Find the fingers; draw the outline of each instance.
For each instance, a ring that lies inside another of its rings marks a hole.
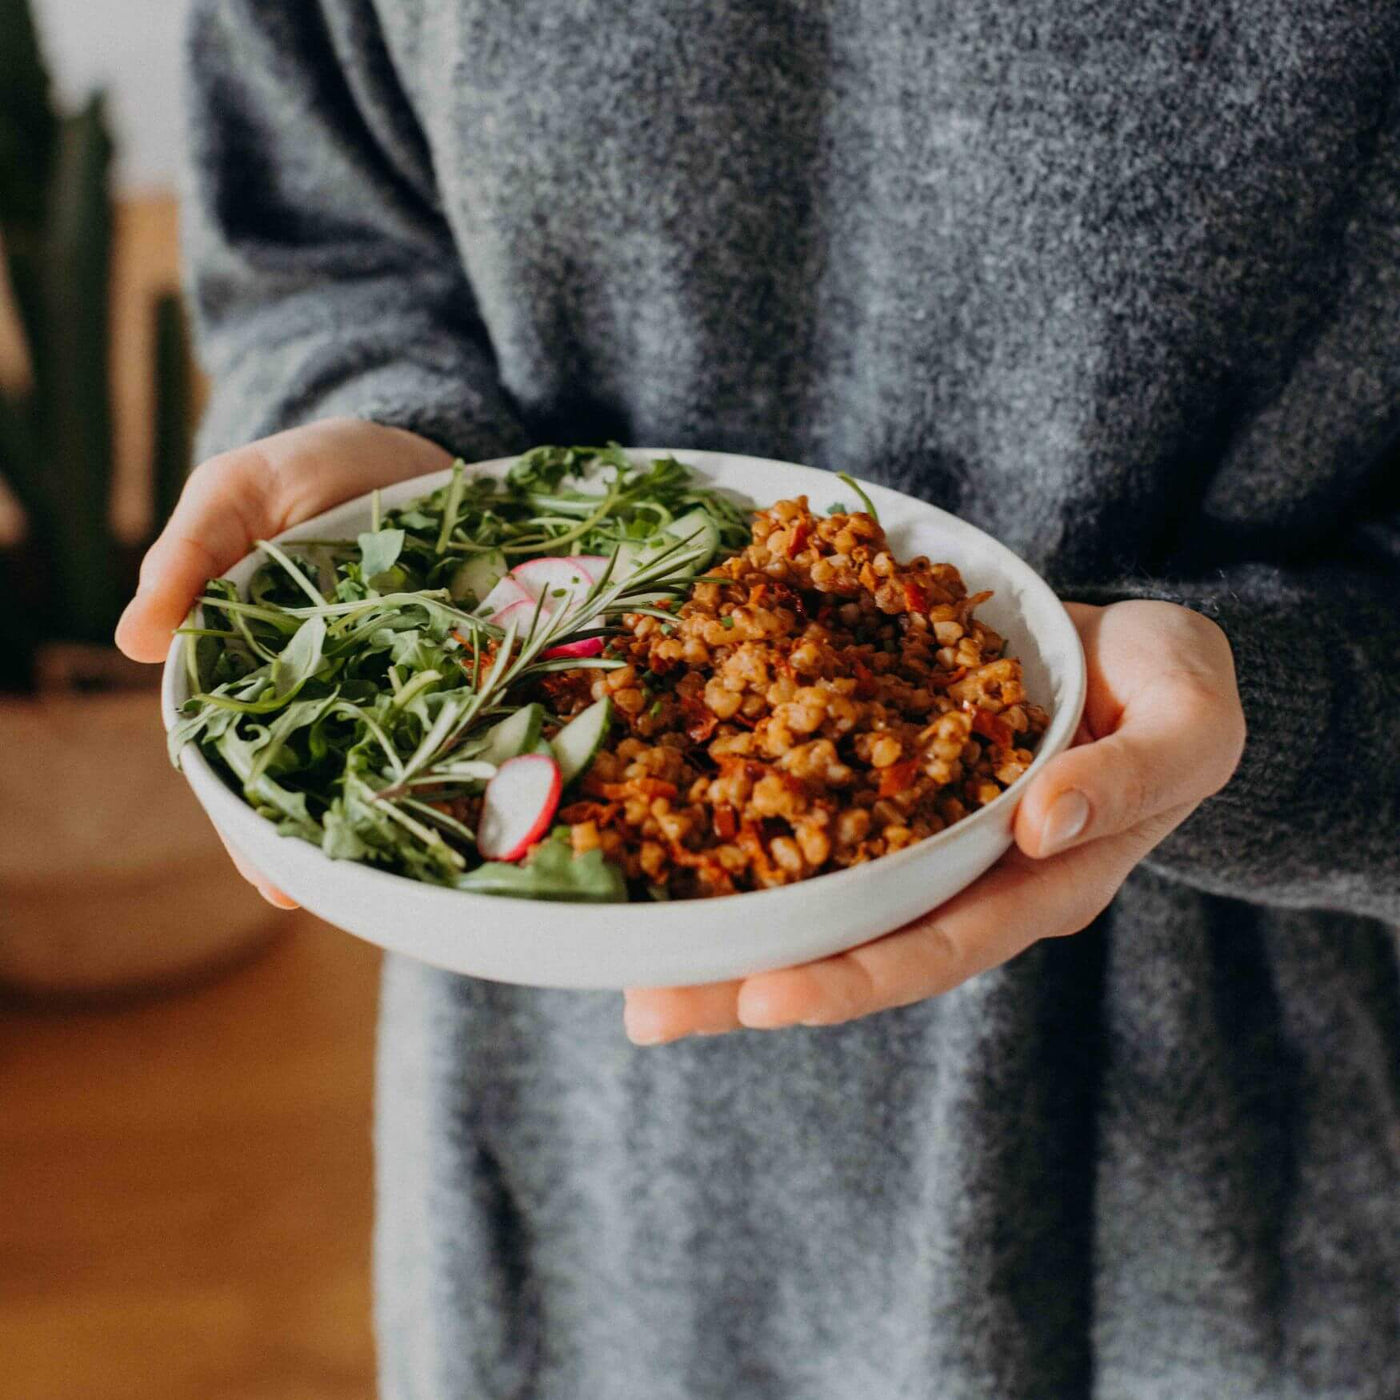
[[[1191,810],[1186,806],[1159,814],[1128,833],[1083,846],[1051,861],[1034,861],[1015,849],[987,875],[938,910],[889,935],[833,957],[736,981],[700,987],[629,989],[625,1025],[635,1044],[658,1044],[695,1033],[831,1025],[943,994],[974,976],[1011,959],[1042,938],[1069,935],[1086,927],[1107,905],[1135,863]]]
[[[1170,604],[1116,605],[1134,610],[1131,634],[1123,635],[1122,618],[1084,636],[1090,657],[1092,713],[1085,717],[1094,740],[1056,756],[1029,787],[1016,815],[1015,836],[1021,851],[1040,859],[1129,829],[1178,807],[1193,807],[1225,785],[1240,759],[1245,730],[1228,647],[1215,624]]]
[[[687,987],[653,988],[630,988],[625,991],[624,1027],[632,1042],[639,1045],[659,1044],[688,1034],[715,1034],[740,1028],[737,1010],[740,980],[719,983]]]
[[[266,453],[254,446],[207,461],[193,472],[168,523],[142,561],[138,590],[119,621],[114,638],[119,648],[135,661],[156,662],[165,658],[173,630],[182,623],[193,601],[209,578],[217,576],[247,553],[255,539],[275,532],[277,481]]]
[[[257,539],[272,536],[338,502],[392,482],[437,470],[451,463],[450,455],[437,445],[410,432],[359,420],[335,419],[308,424],[208,460],[192,473],[174,513],[142,563],[138,590],[118,624],[115,642],[134,660],[156,662],[165,658],[173,631],[183,621],[203,585],[246,555]]]
[[[1131,869],[1161,836],[1156,830],[1142,829],[1073,851],[1051,862],[1034,862],[1014,850],[986,876],[940,909],[885,937],[824,960],[747,979],[739,992],[736,1011],[744,1027],[768,1029],[794,1025],[830,1025],[941,995],[978,974],[1010,960],[1039,939],[1069,935],[1085,928],[1106,906]]]
[[[299,908],[298,904],[264,879],[229,841],[220,830],[215,829],[238,873],[269,903],[281,910],[293,910]]]

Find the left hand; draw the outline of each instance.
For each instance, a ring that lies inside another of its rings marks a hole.
[[[1135,599],[1105,607],[1067,604],[1084,645],[1089,675],[1086,708],[1075,746],[1050,761],[1027,788],[1014,818],[1014,847],[992,870],[952,900],[900,930],[829,958],[740,980],[691,987],[627,989],[625,1011],[626,1033],[637,1044],[657,1044],[693,1034],[835,1024],[932,997],[1014,957],[1039,939],[1078,933],[1105,908],[1135,865],[1233,774],[1243,751],[1245,726],[1229,643],[1220,628],[1200,614],[1172,604]]]

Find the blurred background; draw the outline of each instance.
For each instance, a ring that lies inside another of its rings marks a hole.
[[[369,1103],[377,961],[374,951],[302,914],[278,914],[240,883],[164,751],[153,672],[124,663],[108,642],[143,549],[168,512],[187,470],[201,394],[180,302],[175,177],[179,138],[179,0],[0,0],[0,1359],[0,1400],[336,1400],[373,1394],[368,1275],[370,1212]]]

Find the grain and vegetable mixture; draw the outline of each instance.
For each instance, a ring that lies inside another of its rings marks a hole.
[[[624,732],[599,752],[575,799],[560,811],[576,853],[598,850],[659,897],[708,896],[776,886],[894,852],[988,804],[1027,769],[1047,722],[1046,712],[1027,700],[1019,660],[1003,655],[1004,640],[973,614],[990,593],[970,593],[952,564],[893,558],[877,520],[864,511],[817,516],[800,496],[756,513],[750,544],[695,583],[672,623],[652,614],[628,614],[611,649],[628,663],[620,669],[567,672],[545,682],[562,715],[609,695]]]

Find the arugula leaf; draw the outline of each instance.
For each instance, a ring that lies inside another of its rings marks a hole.
[[[477,893],[557,901],[622,902],[628,897],[623,872],[604,858],[598,849],[576,856],[565,838],[552,836],[534,847],[521,863],[487,862],[453,880],[454,887]]]
[[[272,664],[270,674],[274,694],[288,699],[315,673],[320,664],[327,631],[325,620],[318,615],[305,620],[291,640]]]
[[[406,540],[406,531],[400,528],[361,533],[357,539],[361,557],[361,573],[364,580],[371,580],[377,575],[385,573],[393,567],[398,560]]]
[[[308,812],[305,794],[287,789],[266,776],[254,776],[253,770],[259,750],[268,742],[268,731],[254,725],[255,736],[244,737],[235,726],[231,726],[215,740],[216,750],[242,785],[244,796],[261,814],[279,820],[279,830],[287,822],[294,833],[315,841],[319,837],[318,827]]]
[[[255,759],[248,780],[255,783],[280,757],[285,746],[296,731],[313,725],[336,701],[338,692],[334,692],[319,699],[299,701],[288,706],[276,719],[268,729],[268,738]]]

